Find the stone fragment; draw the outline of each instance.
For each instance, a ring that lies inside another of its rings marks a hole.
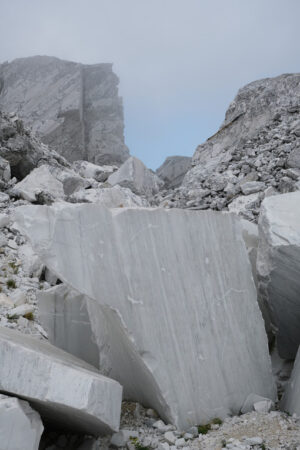
[[[277,346],[279,355],[285,359],[294,359],[300,343],[300,330],[299,326],[300,316],[300,301],[298,293],[300,289],[299,271],[300,267],[300,191],[297,192],[269,197],[263,201],[259,221],[259,242],[257,262],[260,301],[268,308],[272,324],[274,325],[274,331],[277,337]]]
[[[134,438],[138,437],[138,431],[123,429],[118,432],[113,434],[110,442],[112,446],[116,448],[125,447],[127,442],[129,441],[131,437]]]
[[[29,402],[41,415],[44,420],[71,430],[88,434],[97,434],[118,430],[122,395],[122,388],[118,383],[99,374],[93,367],[65,352],[51,345],[15,331],[0,327],[0,391],[10,393],[16,396],[20,396]]]
[[[11,171],[9,162],[5,159],[1,157],[0,158],[0,179],[6,183],[11,179]]]
[[[86,304],[89,300],[83,295],[69,288],[65,284],[61,284],[47,290],[38,291],[37,298],[39,309],[39,319],[41,324],[46,331],[50,343],[58,347],[96,367],[99,367],[99,353],[92,330]]]
[[[109,165],[100,166],[87,161],[82,161],[78,160],[80,161],[75,161],[72,166],[82,177],[88,178],[92,178],[97,181],[100,182],[105,182],[111,174],[118,170],[118,166],[107,166]]]
[[[28,402],[12,397],[10,397],[0,394],[0,448],[4,450],[38,450],[41,436],[44,428],[42,422],[38,413],[31,408]]]
[[[28,314],[33,314],[34,310],[34,306],[33,305],[25,304],[21,304],[21,305],[14,308],[8,311],[8,317],[11,318],[17,317],[24,316]]]
[[[287,167],[300,169],[300,146],[292,150],[287,160]]]
[[[46,165],[42,165],[34,170],[21,181],[15,185],[12,191],[14,194],[19,196],[22,198],[31,202],[37,202],[37,195],[42,192],[49,194],[54,199],[64,199],[64,191],[62,183],[57,180],[51,173]]]
[[[30,206],[18,208],[16,218],[20,227],[29,237],[35,249],[49,268],[68,284],[94,300],[88,305],[91,324],[99,346],[101,369],[124,385],[124,397],[154,408],[164,420],[184,430],[194,424],[205,423],[215,417],[223,418],[240,410],[247,395],[254,392],[274,400],[276,395],[272,377],[266,337],[262,319],[256,300],[256,292],[238,218],[233,215],[221,213],[155,209],[107,209],[91,204],[78,205],[56,204],[52,207]],[[193,360],[193,370],[189,369]]]
[[[280,404],[280,410],[286,411],[292,415],[295,414],[300,418],[300,346],[299,348],[291,376],[291,377],[285,390],[285,392]]]
[[[245,414],[254,411],[254,410],[260,412],[269,412],[274,406],[274,402],[271,400],[267,398],[262,397],[262,396],[252,393],[247,396],[247,397],[241,409],[241,414]]]
[[[0,306],[3,306],[12,308],[14,305],[14,303],[12,299],[5,294],[4,293],[0,293]]]
[[[69,197],[69,201],[73,203],[96,203],[100,205],[113,208],[126,207],[142,207],[149,206],[148,201],[144,198],[142,198],[135,194],[129,189],[117,185],[110,188],[105,188],[80,190]]]
[[[159,179],[157,175],[147,168],[138,158],[134,157],[130,157],[116,172],[109,176],[108,181],[112,186],[118,185],[120,186],[129,188],[132,192],[138,195],[144,195],[148,197],[151,197],[158,192],[160,188],[163,184],[162,180]]]
[[[244,195],[236,197],[229,205],[228,208],[230,212],[233,212],[239,215],[247,216],[245,217],[248,218],[248,216],[249,212],[253,218],[251,211],[251,210],[260,204],[260,193],[253,193],[255,194]]]
[[[156,170],[156,174],[157,174],[159,178],[163,180],[166,188],[174,188],[180,185],[185,175],[191,166],[191,162],[192,158],[184,156],[171,156],[167,157],[163,164]]]
[[[8,215],[4,213],[0,213],[0,228],[1,228],[5,227],[9,225],[10,219],[9,215]]]
[[[262,191],[264,190],[266,186],[264,182],[254,181],[250,181],[241,185],[242,194],[247,195]]]

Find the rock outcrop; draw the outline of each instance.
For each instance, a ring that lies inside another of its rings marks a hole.
[[[0,448],[7,450],[38,450],[39,448],[40,439],[44,429],[42,422],[38,413],[32,409],[27,402],[13,397],[10,397],[0,394]]]
[[[166,188],[173,188],[178,187],[181,183],[185,175],[190,168],[192,159],[191,157],[181,156],[170,156],[172,157],[167,157],[163,164],[156,170],[156,175],[164,181]]]
[[[122,395],[122,388],[117,382],[101,375],[91,366],[63,351],[45,342],[42,342],[15,331],[0,327],[0,391],[21,397],[29,401],[32,406],[38,411],[45,422],[50,422],[58,427],[68,428],[76,432],[81,432],[98,435],[112,430],[117,431],[119,427],[119,423]]]
[[[187,173],[181,185],[177,190],[164,192],[158,197],[158,202],[169,207],[179,207],[201,209],[229,210],[240,214],[248,220],[257,221],[260,205],[264,197],[274,194],[294,191],[299,189],[300,115],[300,74],[287,74],[276,77],[255,81],[240,89],[236,97],[227,110],[224,122],[218,132],[197,148],[192,161],[193,167]]]
[[[118,380],[124,387],[125,398],[135,399],[156,409],[163,418],[183,429],[199,423],[206,423],[213,418],[238,413],[248,395],[252,393],[275,400],[275,394],[264,326],[256,300],[256,292],[239,222],[233,215],[210,212],[166,211],[162,209],[127,209],[110,210],[94,205],[57,205],[51,207],[35,206],[18,208],[16,216],[20,227],[30,238],[35,250],[47,265],[59,278],[94,300],[89,311],[92,326],[99,348],[101,370]]]
[[[300,268],[300,191],[267,198],[262,204],[259,225],[259,242],[257,262],[257,268],[259,280],[259,292],[261,301],[269,310],[277,340],[278,354],[285,359],[295,359],[300,342],[300,300],[299,296],[300,286],[299,274]]]
[[[113,186],[117,185],[131,189],[131,191],[138,195],[143,195],[151,199],[159,190],[163,183],[158,176],[146,167],[138,158],[134,157],[130,157],[118,170],[108,177],[108,183]]]
[[[9,112],[16,112],[25,123],[38,133],[44,143],[48,144],[69,161],[84,159],[99,164],[122,164],[129,156],[129,152],[124,142],[124,131],[122,99],[118,96],[118,79],[112,70],[112,64],[105,64],[85,65],[46,56],[37,56],[27,58],[17,59],[9,63],[0,64],[0,109]]]

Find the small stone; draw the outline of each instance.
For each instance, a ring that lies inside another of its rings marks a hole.
[[[176,438],[176,437],[172,431],[167,431],[169,432],[164,433],[164,437],[166,441],[170,444],[175,444]]]
[[[177,439],[175,442],[176,447],[183,447],[185,444],[185,439],[183,438],[179,438],[181,439]]]
[[[34,308],[33,305],[25,304],[23,305],[17,306],[17,307],[10,310],[7,314],[9,318],[17,317],[26,315],[34,312]]]
[[[138,436],[138,432],[133,430],[129,430],[123,429],[118,432],[113,434],[110,442],[112,446],[117,448],[121,447],[125,447],[126,443],[130,440],[131,436],[133,438],[137,438]]]

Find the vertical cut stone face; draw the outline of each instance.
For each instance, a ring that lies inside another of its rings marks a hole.
[[[69,161],[84,159],[100,164],[120,164],[129,157],[129,152],[124,142],[124,131],[122,99],[118,95],[118,77],[113,73],[111,64],[84,65],[47,56],[37,56],[28,58],[17,59],[9,63],[0,64],[0,109],[9,112],[15,111],[34,131],[38,133],[44,143],[48,144]]]
[[[300,414],[300,351],[298,351],[292,374],[280,405],[282,410],[289,412],[291,415],[296,414],[298,417]]]
[[[276,395],[273,381],[265,331],[261,314],[256,299],[256,293],[250,266],[239,223],[234,216],[220,213],[154,209],[108,209],[94,205],[57,205],[50,207],[19,207],[16,218],[20,227],[30,238],[36,251],[48,267],[64,281],[92,299],[89,309],[92,326],[98,342],[101,370],[118,380],[124,387],[125,396],[155,408],[164,419],[183,429],[195,424],[205,423],[214,417],[222,417],[238,413],[248,395],[253,393],[274,399]]]
[[[259,292],[261,300],[268,308],[277,338],[277,344],[279,355],[285,359],[295,359],[300,341],[300,299],[299,295],[300,289],[300,208],[300,191],[266,198],[263,202],[259,222],[259,241],[257,265],[259,285]]]
[[[50,422],[59,428],[96,435],[118,430],[122,397],[122,388],[117,382],[101,375],[94,367],[49,344],[27,336],[16,331],[0,327],[0,392],[20,397],[28,401],[46,422]]]

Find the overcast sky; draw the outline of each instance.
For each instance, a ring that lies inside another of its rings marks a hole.
[[[158,167],[166,157],[175,154],[192,155],[196,147],[217,130],[224,118],[226,109],[239,88],[252,80],[292,72],[300,72],[300,0],[0,0],[0,61],[39,54],[49,55],[85,63],[113,62],[115,71],[120,79],[120,92],[123,97],[125,118],[125,138],[132,154],[143,160],[145,164],[154,169]]]

